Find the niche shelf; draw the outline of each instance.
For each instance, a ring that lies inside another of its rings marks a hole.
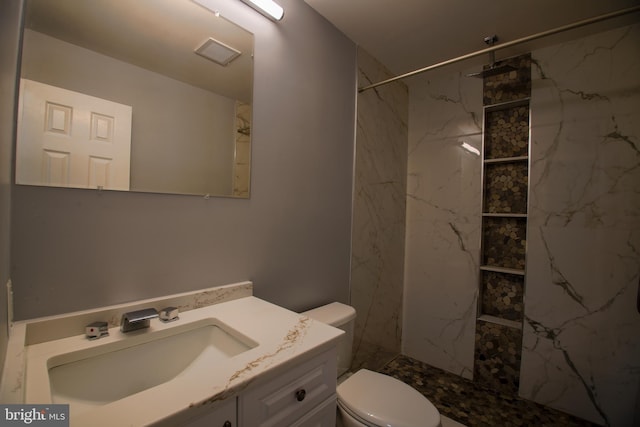
[[[493,217],[500,218],[498,217],[513,218],[526,218],[528,214],[516,214],[510,213],[512,214],[506,213],[483,213],[482,216],[485,217]]]
[[[484,163],[511,161],[522,161],[528,159],[529,117],[529,98],[519,100],[484,106],[484,122],[485,126],[484,139]]]
[[[482,315],[477,319],[484,322],[489,323],[500,325],[510,328],[518,330],[522,330],[522,322],[512,321],[498,317],[487,315]]]
[[[498,163],[519,162],[524,162],[528,161],[528,156],[518,156],[516,157],[499,158],[489,159],[485,159],[484,162],[485,164]]]
[[[520,327],[522,320],[524,307],[523,302],[524,274],[515,274],[508,272],[501,272],[484,270],[481,275],[483,291],[481,297],[482,316],[489,316],[493,318],[509,321],[509,325],[514,327],[514,324]]]
[[[527,163],[509,163],[495,163],[485,164],[484,171],[484,212],[495,214],[517,214],[526,215],[527,209],[528,173],[528,167]]]
[[[485,265],[484,265],[479,267],[481,271],[486,271],[502,273],[510,274],[515,275],[519,275],[524,276],[526,271],[522,270],[498,267]]]
[[[518,393],[523,330],[524,308],[524,291],[526,279],[526,242],[529,183],[529,126],[531,86],[531,58],[529,54],[497,62],[499,66],[505,64],[512,66],[512,70],[502,74],[485,77],[483,81],[483,102],[482,199],[482,216],[481,251],[478,284],[479,288],[478,315],[476,322],[474,360],[474,381],[494,389],[514,394]]]
[[[526,258],[526,218],[492,217],[485,217],[483,220],[483,240],[482,263],[483,266],[497,267],[501,268],[524,271]]]
[[[479,303],[479,320],[521,330],[523,317],[523,302],[526,256],[526,237],[528,202],[529,142],[529,97],[485,106],[484,111],[482,210],[482,229],[481,262],[479,282],[480,292]]]

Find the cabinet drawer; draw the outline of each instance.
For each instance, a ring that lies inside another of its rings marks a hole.
[[[227,399],[210,404],[190,408],[186,411],[181,411],[150,426],[155,427],[173,427],[177,426],[184,427],[237,427],[237,397],[231,397]]]
[[[307,361],[281,372],[281,375],[267,382],[249,389],[240,399],[241,425],[256,427],[281,426],[293,425],[294,422],[335,394],[337,369],[336,364],[337,357],[335,347]]]
[[[337,395],[335,395],[326,401],[318,407],[314,409],[308,414],[296,422],[292,427],[336,427],[336,422],[337,400]]]

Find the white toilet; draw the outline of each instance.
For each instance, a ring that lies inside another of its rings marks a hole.
[[[419,392],[408,385],[392,377],[365,369],[361,369],[339,384],[337,388],[338,402],[338,426],[351,427],[441,427],[440,414],[433,404]],[[350,366],[354,329],[355,309],[347,305],[335,302],[301,313],[313,319],[344,330],[346,334],[338,349],[338,377],[346,373]]]

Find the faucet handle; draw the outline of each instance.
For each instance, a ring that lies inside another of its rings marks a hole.
[[[179,319],[179,312],[178,308],[174,307],[167,307],[161,310],[160,309],[159,317],[161,321],[166,322],[171,322]]]
[[[88,340],[94,340],[109,335],[108,327],[108,323],[103,321],[98,321],[87,325],[85,329],[85,334]]]

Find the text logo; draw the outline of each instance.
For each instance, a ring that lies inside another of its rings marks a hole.
[[[11,405],[0,405],[0,427],[9,426],[46,426],[69,427],[69,404],[63,404],[37,405],[13,404]]]

